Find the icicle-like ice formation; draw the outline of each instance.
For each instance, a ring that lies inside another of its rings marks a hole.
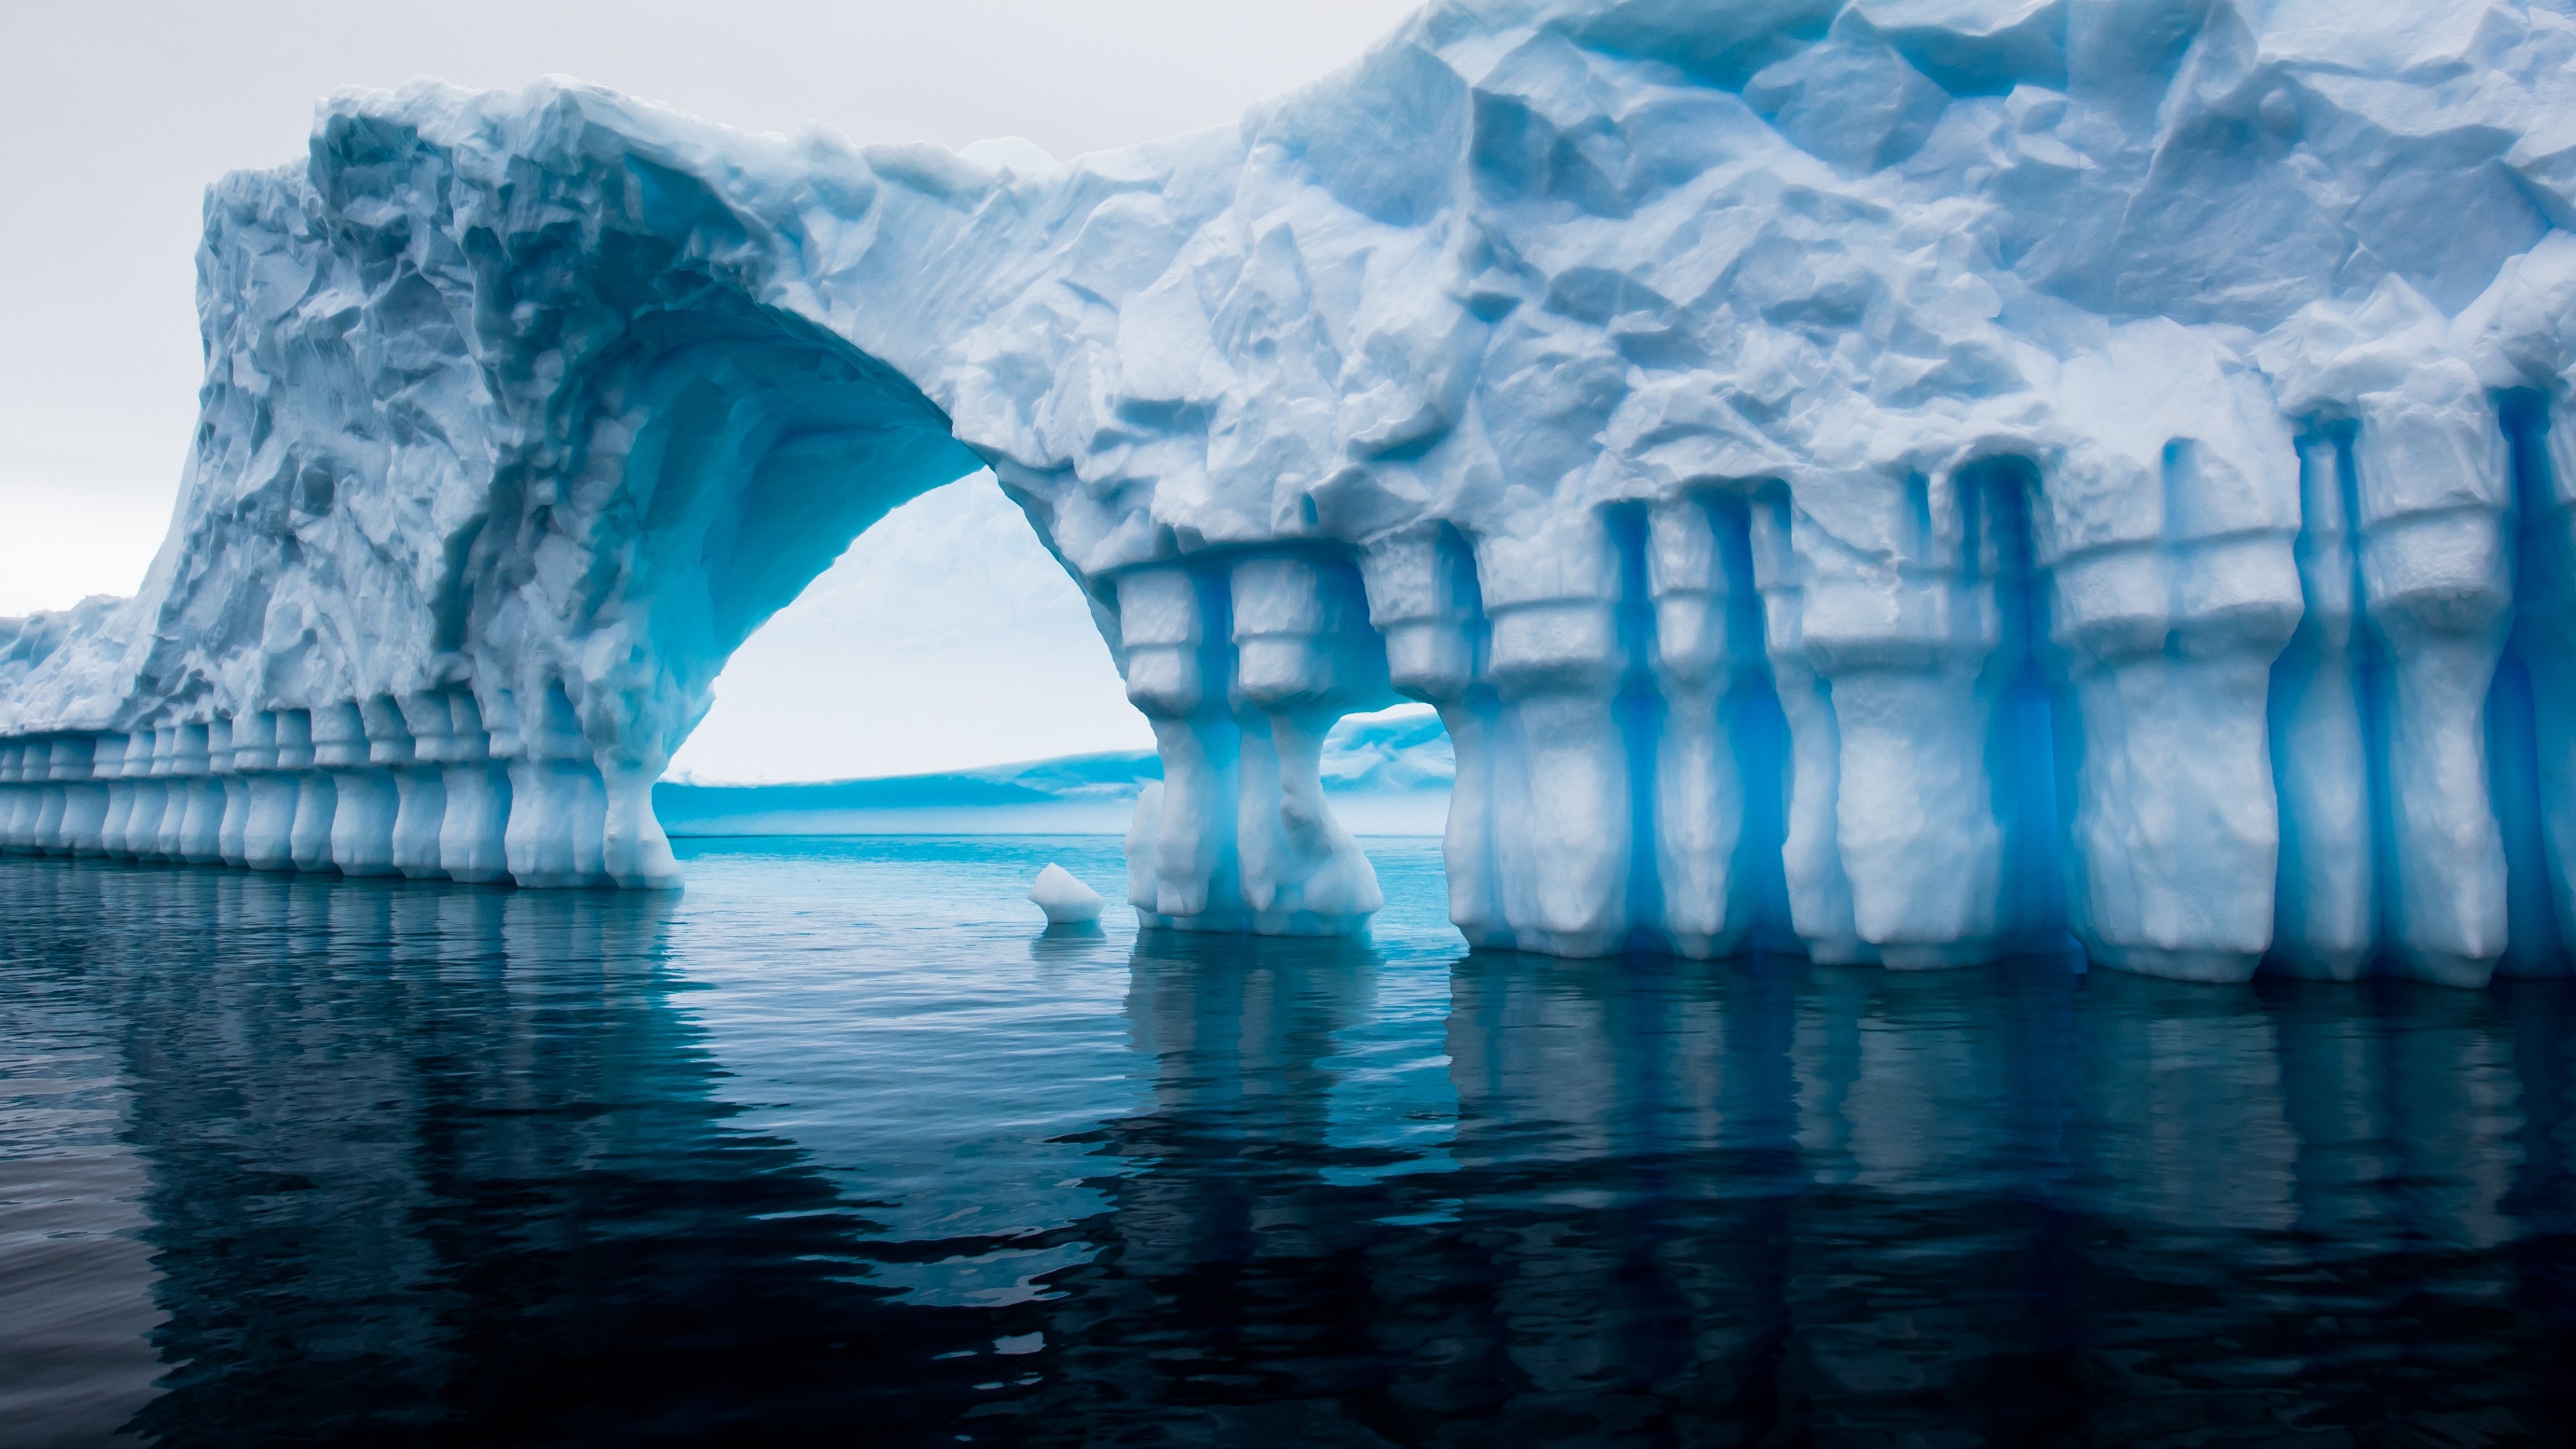
[[[1477,944],[1550,952],[1802,950],[1822,960],[1923,967],[2076,944],[2103,963],[2163,975],[2563,972],[2576,919],[2576,218],[2576,17],[2547,0],[2360,6],[2239,0],[1812,0],[1702,7],[1647,0],[1441,0],[1349,69],[1218,130],[1067,163],[735,133],[584,88],[343,94],[324,106],[306,165],[227,178],[209,194],[200,288],[209,359],[203,421],[174,528],[139,597],[0,625],[0,839],[10,849],[560,886],[674,881],[649,792],[730,651],[879,515],[922,490],[990,465],[1088,597],[1165,760],[1131,834],[1130,898],[1149,923],[1187,929],[1348,932],[1380,904],[1371,870],[1317,789],[1318,742],[1337,716],[1408,696],[1438,707],[1458,754],[1448,846],[1454,919]]]

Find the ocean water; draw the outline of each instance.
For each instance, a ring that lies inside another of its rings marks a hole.
[[[2576,1411],[2576,1008],[2564,983],[2193,986],[2027,961],[1945,973],[1468,954],[1445,924],[1435,844],[1371,842],[1390,902],[1372,945],[1045,931],[1019,893],[1049,859],[1108,890],[1124,877],[1112,839],[684,841],[685,894],[546,893],[0,859],[0,1444],[65,1444],[2166,1444],[2467,1445],[2566,1442]]]

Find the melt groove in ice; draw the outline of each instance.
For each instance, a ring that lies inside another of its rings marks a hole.
[[[2563,3],[2186,0],[1444,0],[1345,71],[1215,130],[1053,165],[1022,144],[947,150],[742,134],[565,82],[487,96],[428,85],[327,101],[305,164],[216,184],[200,258],[204,410],[176,520],[139,596],[0,624],[0,838],[12,849],[555,885],[675,881],[648,793],[732,650],[877,516],[987,464],[1086,593],[1165,762],[1130,836],[1130,899],[1152,925],[1275,932],[1355,930],[1381,898],[1316,785],[1317,748],[1334,718],[1408,696],[1439,707],[1459,760],[1448,842],[1453,916],[1473,943],[1581,956],[1641,946],[1711,957],[1758,946],[1909,968],[2076,942],[2104,964],[2185,978],[2394,969],[2454,984],[2566,968],[2576,897],[2576,18]]]

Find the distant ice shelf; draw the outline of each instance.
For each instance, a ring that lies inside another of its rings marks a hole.
[[[808,783],[729,784],[665,779],[653,788],[654,811],[670,836],[907,835],[1122,835],[1133,820],[1141,790],[1161,779],[1160,759],[1151,751],[1061,757],[966,771]],[[1334,815],[1358,836],[1440,836],[1445,826],[1454,761],[1436,715],[1418,707],[1344,718],[1325,736],[1318,773]]]
[[[1320,773],[1333,721],[1409,698],[1436,707],[1457,758],[1446,840],[1453,920],[1475,945],[1556,953],[1792,951],[1911,968],[2078,947],[2101,964],[2178,977],[2565,974],[2576,925],[2576,18],[2564,0],[1769,0],[1438,0],[1349,68],[1215,130],[1059,163],[1032,147],[855,146],[825,131],[753,137],[571,83],[481,96],[430,84],[327,101],[302,165],[225,177],[206,200],[203,413],[173,529],[137,597],[0,625],[0,836],[9,848],[556,886],[677,882],[652,790],[727,656],[877,517],[923,491],[988,465],[1087,598],[1160,757],[1128,823],[1131,904],[1158,928],[1357,931],[1381,897]]]

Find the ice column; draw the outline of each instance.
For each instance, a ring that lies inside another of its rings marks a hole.
[[[2490,703],[2495,798],[2508,856],[2509,950],[2496,966],[2498,975],[2557,976],[2576,970],[2567,948],[2576,941],[2576,413],[2541,393],[2509,395],[2505,409],[2519,547],[2515,576],[2516,621]]]
[[[184,805],[184,795],[172,785],[172,773],[176,767],[177,725],[162,725],[132,733],[122,774],[131,784],[132,805],[125,821],[124,854],[138,861],[169,860],[172,856],[161,847],[164,836],[176,823],[175,813]]]
[[[106,855],[132,857],[140,853],[136,844],[138,818],[144,811],[152,754],[153,734],[147,729],[130,733],[100,735],[93,744],[93,777],[105,783],[108,804],[100,826],[100,848]],[[153,828],[151,819],[140,820],[145,835]]]
[[[1364,591],[1358,573],[1340,560],[1299,555],[1257,555],[1238,560],[1229,570],[1236,720],[1240,742],[1237,854],[1242,894],[1254,930],[1266,934],[1352,934],[1384,903],[1370,862],[1324,804],[1318,768],[1323,737],[1344,713],[1389,702],[1385,651],[1369,626]]]
[[[463,882],[494,882],[508,879],[506,828],[511,812],[511,788],[504,767],[494,760],[487,731],[475,696],[458,691],[426,697],[417,708],[426,713],[428,699],[444,699],[450,714],[450,732],[437,742],[444,808],[439,829],[439,868],[451,878]],[[425,731],[420,736],[424,748],[432,738]]]
[[[37,742],[31,749],[28,771],[30,780],[40,782],[30,819],[27,849],[37,853],[56,855],[65,853],[62,844],[62,823],[65,810],[66,788],[62,782],[69,769],[68,740],[56,738]]]
[[[1119,620],[1126,653],[1128,698],[1146,715],[1155,733],[1164,776],[1159,788],[1146,791],[1130,838],[1130,899],[1146,926],[1232,931],[1245,928],[1236,853],[1240,734],[1229,706],[1228,616],[1224,577],[1179,566],[1152,566],[1121,573],[1116,580]]]
[[[600,869],[610,883],[626,888],[678,889],[684,882],[668,838],[652,806],[652,788],[668,760],[598,757],[594,765],[605,797]]]
[[[2445,362],[2408,371],[2397,390],[2361,397],[2355,445],[2361,530],[2360,567],[2366,618],[2388,661],[2382,678],[2384,819],[2382,902],[2393,962],[2404,974],[2455,985],[2483,985],[2506,946],[2505,860],[2486,775],[2486,700],[2511,618],[2511,561],[2504,543],[2508,477],[2504,440],[2493,409],[2465,365]]]
[[[95,737],[80,737],[59,742],[55,748],[56,777],[65,782],[64,806],[60,829],[63,852],[84,857],[103,854],[103,829],[108,796],[107,786],[94,771]]]
[[[38,828],[46,791],[45,782],[50,772],[50,741],[35,739],[17,745],[17,761],[13,772],[15,801],[10,813],[7,838],[10,850],[21,853],[41,853]]]
[[[101,848],[109,856],[149,858],[149,842],[157,826],[160,800],[147,798],[156,792],[150,778],[154,738],[152,730],[144,729],[125,734],[101,735],[93,750],[93,775],[106,783],[108,803],[101,827]]]
[[[1999,697],[2021,675],[2023,660],[2006,647],[2009,595],[1998,596],[1998,575],[2010,568],[2018,512],[1990,519],[1987,499],[2019,496],[2019,473],[1993,463],[1959,470],[1943,478],[1848,475],[1810,479],[1798,491],[1805,515],[1792,530],[1797,616],[1773,654],[1798,759],[1797,789],[1823,783],[1804,762],[1833,735],[1834,856],[1800,833],[1807,806],[1794,803],[1789,869],[1793,915],[1820,959],[1866,956],[1837,941],[1829,891],[1848,888],[1854,933],[1890,968],[1920,968],[1980,960],[2021,945],[2027,922],[2007,899],[2007,838],[1989,762]],[[1776,573],[1766,592],[1783,597],[1789,584]],[[1829,934],[1808,936],[1810,918]]]
[[[21,745],[17,773],[19,798],[10,837],[14,849],[22,853],[39,854],[45,849],[40,831],[51,768],[51,740],[39,738]]]
[[[164,849],[171,859],[193,864],[212,864],[220,859],[218,836],[225,794],[222,783],[214,778],[216,733],[223,721],[190,724],[179,726],[172,773],[173,789],[180,792],[180,804],[173,813],[171,830],[164,834]]]
[[[17,799],[12,812],[9,837],[10,848],[21,853],[42,853],[38,831],[50,772],[51,742],[40,738],[21,743],[15,773]]]
[[[1478,539],[1478,573],[1490,631],[1488,667],[1498,706],[1492,732],[1490,815],[1502,912],[1514,947],[1565,956],[1599,956],[1627,948],[1633,923],[1630,870],[1635,853],[1630,741],[1617,705],[1631,663],[1619,616],[1622,597],[1619,560],[1602,514],[1586,511],[1552,518],[1526,536]]]
[[[110,856],[130,856],[134,853],[128,843],[129,825],[135,812],[138,787],[134,780],[148,769],[151,736],[148,732],[139,735],[110,733],[98,736],[93,744],[92,765],[94,776],[106,783],[107,802],[100,829],[101,849]]]
[[[23,783],[22,771],[27,747],[23,740],[0,741],[0,852],[18,852],[24,849],[22,822],[28,793]]]
[[[2272,672],[2269,726],[2280,809],[2281,839],[2271,964],[2286,974],[2344,981],[2359,978],[2376,951],[2378,918],[2373,811],[2374,730],[2366,723],[2377,686],[2358,624],[2359,577],[2353,534],[2356,487],[2349,426],[2312,428],[2298,439],[2302,520],[2295,553],[2304,604],[2301,621]]]
[[[2224,456],[2212,443],[2170,440],[2155,460],[2090,458],[2069,468],[2105,470],[2111,475],[2074,478],[2051,496],[2060,514],[2053,534],[2081,542],[2052,560],[2055,641],[2066,651],[2080,742],[2072,815],[2074,886],[2070,920],[2094,960],[2167,978],[2239,981],[2250,978],[2272,938],[2280,832],[2266,721],[2272,664],[2298,625],[2303,603],[2293,544],[2294,452],[2284,436],[2277,462],[2266,455]],[[2078,500],[2125,497],[2124,528],[2055,502],[2057,492]]]
[[[334,799],[329,848],[331,863],[346,876],[382,876],[395,874],[392,840],[399,800],[390,773],[375,763],[379,729],[385,726],[385,715],[344,702],[315,712],[316,764],[329,773]],[[391,717],[391,728],[400,731],[399,715]]]
[[[250,762],[258,757],[252,745],[257,714],[220,717],[210,729],[210,767],[218,772],[224,795],[217,827],[217,856],[224,865],[235,867],[247,867],[247,832],[251,791]]]
[[[159,819],[148,843],[136,840],[138,854],[148,848],[151,859],[174,862],[183,860],[178,841],[183,829],[189,789],[188,781],[180,774],[183,725],[167,724],[155,729],[152,769],[160,791]]]
[[[396,810],[389,843],[392,869],[410,879],[437,879],[446,877],[440,861],[440,836],[446,810],[446,792],[442,762],[452,754],[456,740],[454,715],[444,693],[412,693],[397,699],[384,695],[368,702],[366,719],[373,760],[390,773],[396,794]]]
[[[1785,485],[1764,489],[1751,507],[1749,534],[1754,576],[1763,604],[1765,650],[1789,736],[1789,796],[1785,815],[1782,860],[1790,929],[1804,944],[1810,958],[1822,964],[1875,964],[1879,959],[1877,948],[1861,939],[1841,850],[1839,826],[1841,739],[1829,691],[1808,650],[1804,631],[1807,592],[1814,572],[1797,546],[1798,516]]]
[[[622,730],[610,746],[591,752],[592,771],[604,796],[599,869],[608,882],[624,888],[677,889],[684,883],[675,857],[653,808],[652,789],[669,760],[649,731]]]
[[[511,793],[505,841],[509,874],[523,887],[570,887],[608,884],[602,865],[606,796],[573,707],[560,684],[551,682],[537,692],[538,706],[533,719],[523,717],[509,769]]]
[[[55,738],[37,738],[28,744],[21,768],[21,777],[25,784],[25,798],[19,834],[20,849],[29,854],[53,854],[59,831],[61,808],[59,787],[52,783],[52,761]]]
[[[1734,954],[1755,944],[1757,931],[1780,916],[1782,770],[1779,712],[1764,653],[1760,597],[1754,585],[1749,518],[1742,499],[1691,496],[1657,506],[1648,514],[1643,561],[1652,608],[1652,666],[1662,726],[1654,732],[1653,860],[1664,945],[1680,955],[1709,959]]]
[[[14,853],[22,849],[19,822],[23,812],[25,791],[19,774],[24,757],[25,745],[22,740],[0,740],[0,853]]]
[[[289,839],[289,859],[294,870],[314,874],[331,870],[331,830],[336,808],[336,784],[331,772],[318,767],[318,751],[327,749],[335,759],[344,757],[354,723],[343,720],[337,709],[326,707],[320,710],[296,709],[278,711],[277,768],[291,780],[294,794]],[[321,727],[318,739],[315,726],[318,713]]]
[[[61,810],[59,788],[51,784],[53,740],[39,739],[29,744],[21,775],[27,783],[27,800],[24,806],[21,830],[22,850],[36,854],[50,853],[54,835],[58,833]]]
[[[1435,707],[1450,738],[1457,765],[1443,844],[1451,920],[1473,946],[1508,946],[1510,930],[1502,912],[1491,824],[1493,726],[1500,707],[1485,671],[1489,632],[1482,606],[1472,548],[1455,530],[1443,525],[1401,533],[1377,541],[1361,558],[1372,624],[1382,633],[1392,688]]]
[[[18,850],[28,853],[43,853],[45,849],[42,826],[46,800],[50,792],[51,753],[52,741],[39,737],[23,746],[18,774],[21,798],[13,838]]]
[[[264,709],[236,719],[235,768],[247,778],[241,839],[242,862],[254,870],[292,870],[291,838],[296,816],[298,785],[295,775],[281,771],[281,712]]]
[[[11,781],[5,819],[5,846],[14,853],[41,853],[37,832],[45,791],[44,781],[50,772],[50,741],[34,739],[14,743],[14,764],[8,764],[6,778]]]
[[[165,725],[134,733],[128,757],[128,778],[135,780],[134,807],[127,821],[126,844],[128,853],[142,861],[165,859],[160,847],[161,836],[170,819],[174,797],[169,777],[175,762],[177,726]]]

